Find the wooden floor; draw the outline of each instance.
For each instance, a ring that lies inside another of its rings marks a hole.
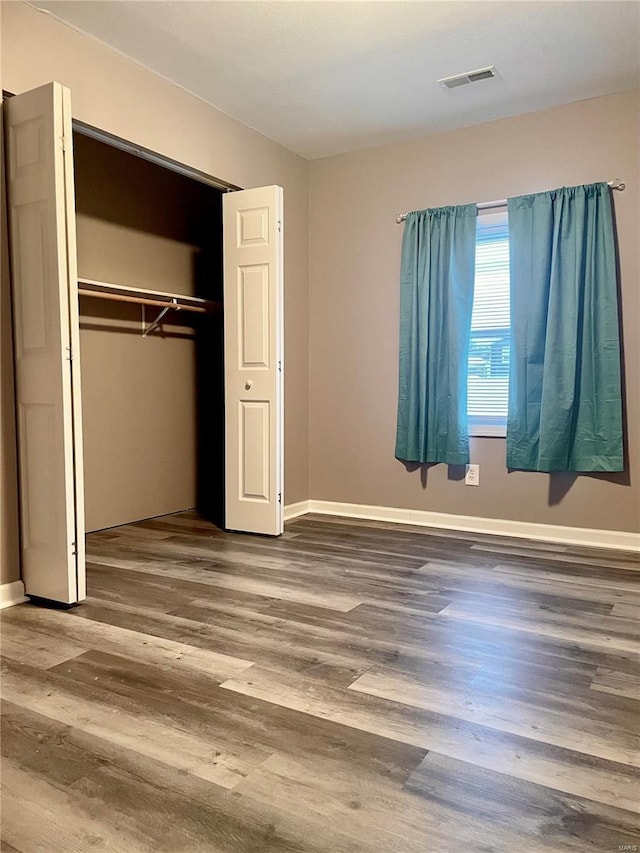
[[[282,851],[410,853],[637,850],[640,843],[639,701],[640,671],[638,656],[640,565],[626,554],[308,515],[289,524],[281,539],[224,534],[187,512],[90,535],[88,543],[88,601],[67,612],[25,604],[3,612],[2,851],[224,851],[230,853]]]

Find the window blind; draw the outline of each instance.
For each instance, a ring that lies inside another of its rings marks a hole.
[[[468,368],[468,404],[467,409],[470,427],[491,427],[504,430],[507,416],[510,342],[509,289],[509,253],[508,226],[505,215],[498,221],[483,221],[483,216],[478,217],[476,240],[476,266]]]

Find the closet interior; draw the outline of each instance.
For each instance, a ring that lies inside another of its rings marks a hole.
[[[222,191],[80,133],[73,132],[79,293],[86,529],[92,531],[195,507],[220,526],[224,519],[224,403],[222,237]]]

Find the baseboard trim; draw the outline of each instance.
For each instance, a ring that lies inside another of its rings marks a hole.
[[[564,526],[449,514],[436,512],[315,500],[308,500],[285,507],[285,521],[310,512],[379,521],[391,522],[517,538],[636,552],[640,552],[640,533]]]
[[[2,609],[25,602],[28,600],[25,596],[25,590],[23,582],[20,580],[0,585],[0,609]]]
[[[310,512],[309,506],[310,500],[306,500],[284,506],[284,520],[287,521]]]

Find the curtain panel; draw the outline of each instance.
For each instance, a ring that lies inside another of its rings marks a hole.
[[[400,288],[400,342],[399,391],[395,456],[404,461],[461,464],[469,462],[469,444],[467,424],[467,368],[474,282],[476,226],[476,206],[472,204],[431,209],[409,213],[406,218],[402,246]]]
[[[507,464],[510,468],[543,471],[623,471],[622,411],[618,301],[613,213],[609,186],[599,183],[508,199],[510,247],[511,351],[507,437]]]

